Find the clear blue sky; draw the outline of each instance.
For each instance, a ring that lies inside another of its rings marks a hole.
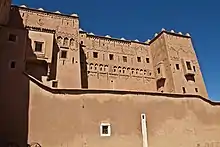
[[[19,5],[24,4],[29,7],[36,8],[42,7],[43,9],[51,11],[59,11],[66,14],[77,13],[80,17],[81,28],[89,32],[100,35],[108,35],[119,38],[124,37],[124,38],[133,40],[137,39],[143,41],[152,38],[154,34],[164,28],[168,30],[172,29],[179,32],[189,32],[193,38],[194,46],[198,56],[201,68],[209,95],[212,100],[220,100],[220,65],[218,65],[220,58],[220,4],[220,0],[202,0],[198,2],[198,0],[186,0],[182,1],[174,0],[65,0],[61,1],[47,0],[13,0],[13,4]]]

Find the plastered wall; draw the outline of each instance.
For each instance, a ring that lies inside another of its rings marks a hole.
[[[142,147],[141,118],[141,114],[145,112],[147,119],[148,147],[173,146],[192,147],[205,146],[208,144],[218,144],[220,132],[220,120],[218,117],[220,114],[220,108],[218,103],[209,103],[201,99],[194,97],[189,98],[184,96],[177,98],[165,95],[164,96],[140,95],[134,95],[130,94],[126,95],[110,94],[95,94],[65,95],[59,94],[55,95],[40,88],[31,82],[30,85],[29,124],[29,129],[28,142],[37,142],[44,146],[52,147],[71,146],[85,146],[92,147],[97,145],[106,147],[115,146],[133,146]],[[103,122],[111,123],[111,137],[101,137],[100,134],[99,125]]]

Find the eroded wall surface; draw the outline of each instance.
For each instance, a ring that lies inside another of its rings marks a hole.
[[[52,94],[40,88],[33,83],[30,83],[29,125],[29,133],[28,142],[37,142],[43,146],[51,147],[72,146],[85,146],[92,147],[101,146],[106,147],[119,146],[134,147],[132,146],[141,147],[142,145],[141,120],[141,114],[145,113],[147,118],[148,140],[149,147],[173,146],[190,147],[206,146],[211,144],[218,145],[220,132],[220,106],[211,104],[199,98],[187,98],[185,97],[179,98],[163,96],[141,95],[128,95],[106,94],[90,94],[74,95]],[[107,122],[111,124],[111,137],[104,137],[100,136],[100,123]]]

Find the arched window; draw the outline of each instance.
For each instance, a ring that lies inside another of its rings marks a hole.
[[[132,74],[134,74],[134,68],[132,68],[131,71]]]
[[[113,72],[117,72],[117,67],[115,65],[113,68]]]
[[[90,68],[88,69],[93,70],[93,64],[91,62],[90,67]]]
[[[101,72],[103,69],[103,65],[101,63],[99,68]]]
[[[108,65],[105,65],[104,70],[104,71],[108,72]]]
[[[124,66],[122,72],[123,70],[123,74],[127,73],[126,72],[126,68]]]
[[[139,69],[136,69],[136,73],[138,76],[139,72]]]
[[[65,38],[64,39],[63,45],[66,46],[68,45],[68,38],[67,37]]]
[[[72,37],[70,40],[70,46],[74,46],[74,39]]]
[[[143,69],[140,70],[140,75],[143,75]]]
[[[118,68],[118,72],[121,73],[122,71],[120,65]]]
[[[95,70],[97,70],[98,66],[98,64],[95,64]]]
[[[60,36],[57,37],[57,42],[58,44],[62,44],[62,37]]]

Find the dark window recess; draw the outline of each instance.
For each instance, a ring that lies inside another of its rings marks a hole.
[[[158,75],[159,73],[160,75],[161,70],[160,72],[160,68],[157,68]]]
[[[94,58],[98,58],[98,52],[93,52],[93,56]]]
[[[74,64],[75,60],[74,61],[74,56],[72,59],[72,64]]]
[[[15,68],[16,64],[15,60],[14,62],[13,60],[10,65],[11,68]]]
[[[150,62],[149,58],[146,58],[146,63],[150,63]]]
[[[113,54],[109,54],[109,60],[114,60],[114,55]]]
[[[17,36],[13,34],[9,34],[9,36],[8,40],[12,42],[16,42],[17,38]]]
[[[79,43],[83,45],[84,42],[82,41]]]
[[[192,69],[191,65],[189,61],[186,61],[187,68],[188,70],[192,70]]]
[[[36,42],[34,42],[35,44],[35,51],[38,52],[42,52],[43,42],[34,41]]]
[[[61,58],[67,58],[67,51],[62,50],[61,53]]]
[[[179,70],[180,69],[179,64],[176,64],[176,69]]]
[[[198,88],[195,88],[195,92],[198,92]]]
[[[185,87],[182,87],[183,94],[184,93],[186,93],[186,91]]]
[[[57,88],[58,86],[58,82],[57,81],[53,81],[52,83],[52,87],[53,87]]]
[[[196,72],[196,67],[194,65],[193,68],[194,72]]]
[[[102,134],[108,134],[108,126],[102,126]]]
[[[141,57],[137,57],[137,61],[140,62],[141,62]]]
[[[123,62],[127,62],[127,57],[125,56],[123,56]]]

